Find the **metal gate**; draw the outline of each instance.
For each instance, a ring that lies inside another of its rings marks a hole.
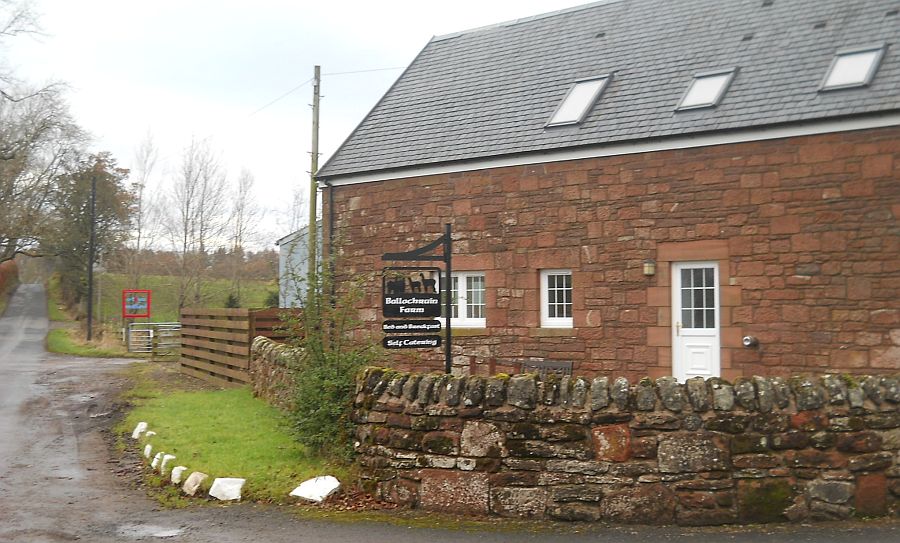
[[[128,352],[139,353],[154,353],[166,351],[172,352],[180,348],[180,338],[181,322],[165,322],[163,323],[131,323],[128,327],[126,341]]]

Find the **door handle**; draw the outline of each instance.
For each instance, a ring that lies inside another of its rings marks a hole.
[[[676,326],[675,324],[676,330],[676,336],[680,336],[680,331],[682,326],[680,322],[676,322]]]

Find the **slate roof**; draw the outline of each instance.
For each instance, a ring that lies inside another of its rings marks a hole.
[[[875,115],[900,109],[900,0],[774,0],[770,6],[767,0],[613,0],[433,38],[321,170],[321,178],[516,154],[816,120],[848,116]],[[880,43],[889,44],[878,71],[869,87],[822,92],[818,90],[837,49]],[[576,79],[614,73],[607,90],[582,123],[572,126],[544,126]],[[687,111],[675,110],[695,73],[733,67],[740,70],[718,107]]]

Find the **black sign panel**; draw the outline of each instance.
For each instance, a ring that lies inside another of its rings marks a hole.
[[[443,308],[449,317],[451,310],[451,300],[448,294],[441,301],[440,290],[450,291],[449,279],[452,271],[452,224],[445,223],[443,236],[423,246],[409,251],[384,253],[381,259],[386,261],[425,262],[443,262],[445,274],[443,280],[440,267],[404,266],[385,266],[382,281],[383,316],[399,320],[389,320],[382,325],[385,334],[424,334],[420,335],[387,335],[381,344],[388,349],[403,349],[434,348],[442,346],[441,335],[424,333],[443,331],[445,336],[443,346],[446,374],[451,372],[452,358],[451,354],[452,348],[451,321],[447,319],[445,327],[436,321],[427,319],[440,316]]]
[[[385,317],[400,318],[417,318],[438,317],[441,313],[441,302],[440,295],[436,293],[406,293],[394,295],[385,295],[383,298],[383,314]]]
[[[382,344],[385,349],[407,349],[430,348],[441,347],[441,335],[430,335],[404,336],[387,336],[383,338]]]
[[[436,320],[388,320],[383,323],[382,328],[385,333],[435,333],[441,331],[441,322]]]

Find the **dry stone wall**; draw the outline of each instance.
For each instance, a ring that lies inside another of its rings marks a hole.
[[[357,427],[357,447],[366,482],[381,499],[414,507],[466,513],[573,520],[699,525],[835,519],[896,514],[900,508],[900,379],[896,376],[838,376],[740,379],[732,383],[719,379],[690,379],[684,385],[669,377],[631,383],[623,378],[538,377],[530,374],[489,378],[407,373],[370,367],[358,378],[354,417]]]
[[[301,361],[305,351],[272,340],[262,336],[258,336],[252,341],[249,371],[254,395],[264,399],[269,403],[285,410],[291,410],[293,406],[294,384],[293,370]]]

